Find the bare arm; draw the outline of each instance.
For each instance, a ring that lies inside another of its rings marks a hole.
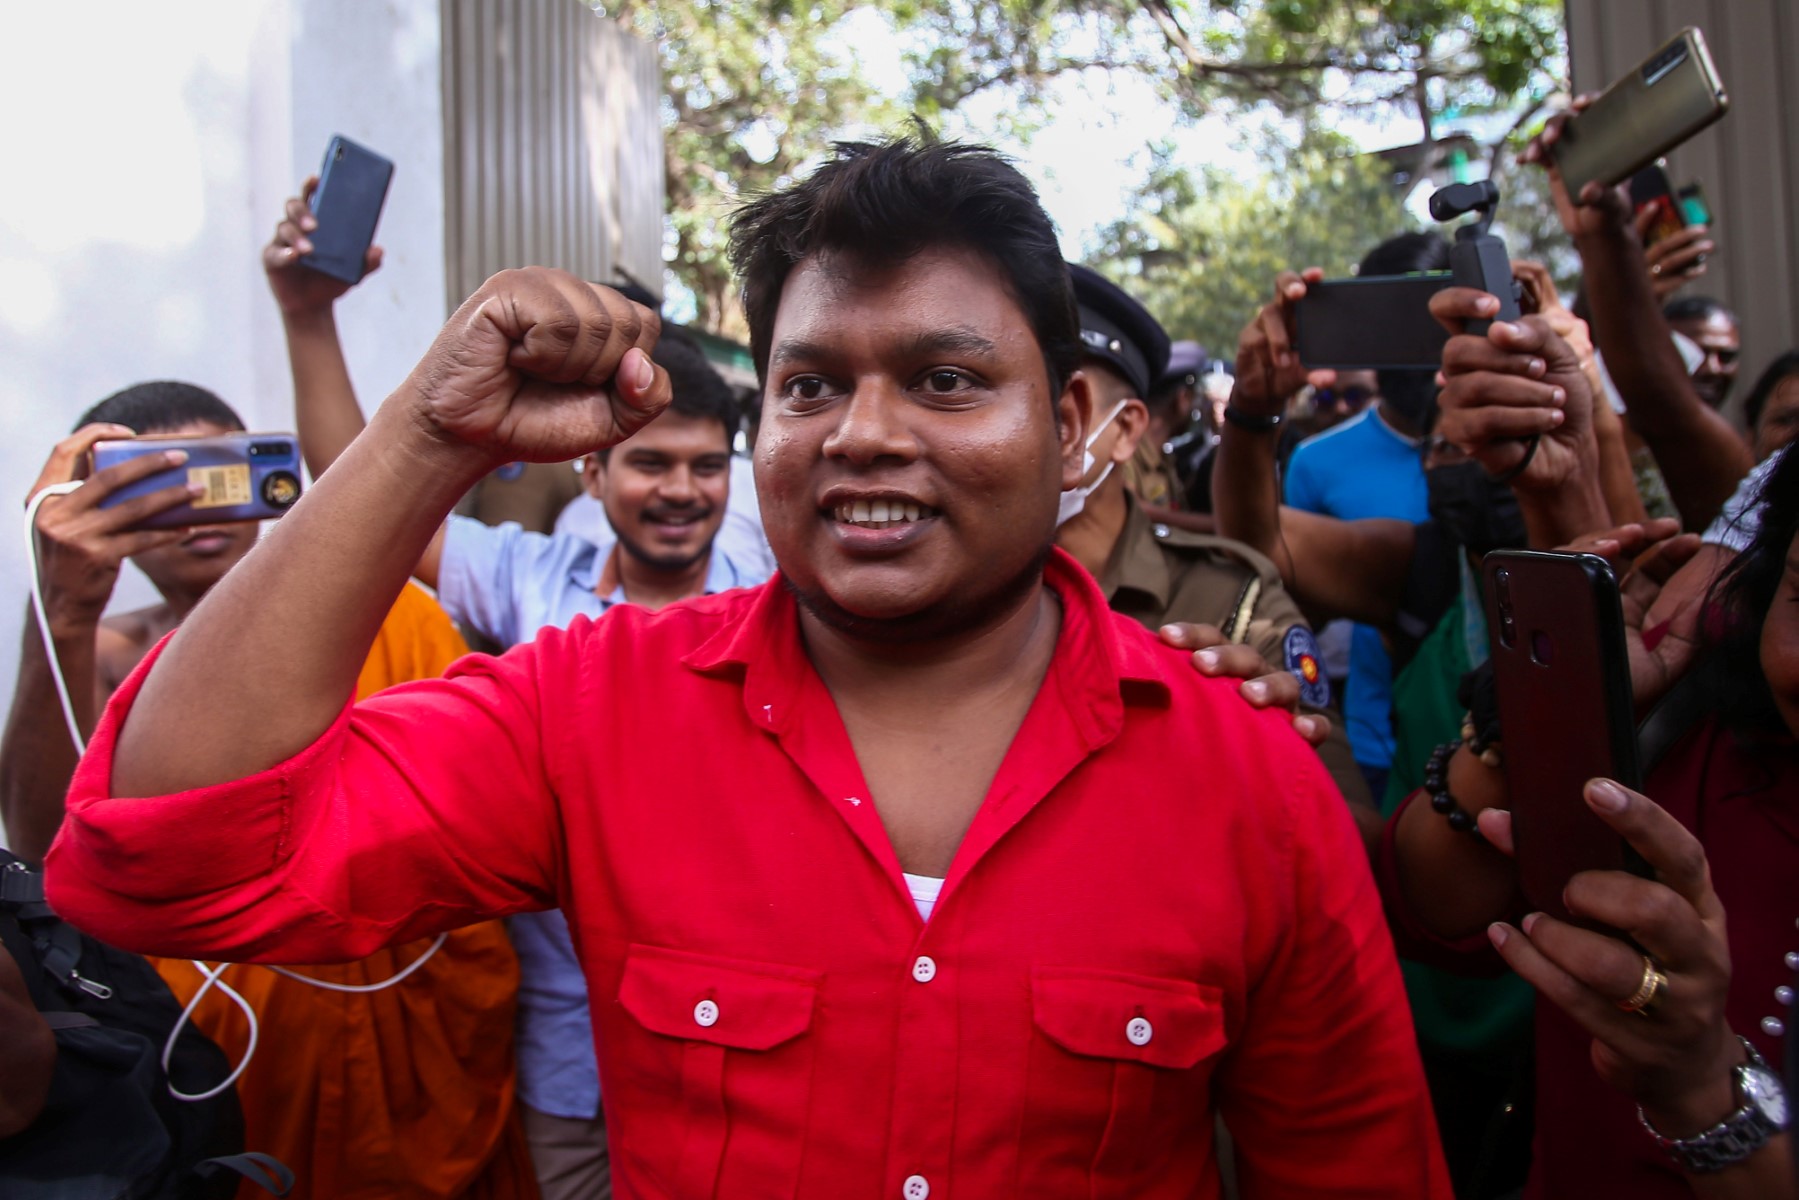
[[[102,616],[125,556],[180,540],[185,531],[129,532],[125,527],[149,514],[184,502],[190,497],[185,485],[174,486],[108,510],[97,507],[100,500],[119,487],[170,467],[167,457],[146,455],[99,473],[71,494],[46,500],[36,519],[45,605],[56,655],[83,737],[92,729],[107,690],[97,681],[96,646]],[[63,820],[65,795],[78,758],[65,718],[34,613],[27,609],[16,690],[0,744],[0,812],[12,851],[30,862],[41,861]],[[57,445],[32,491],[70,480],[96,440],[134,436],[123,426],[89,426]]]
[[[56,1045],[53,1034],[33,1003],[17,966],[7,949],[0,945],[0,1140],[21,1133],[34,1123],[44,1107],[56,1061]]]
[[[151,670],[119,733],[111,777],[114,796],[155,796],[243,778],[283,761],[316,740],[341,710],[389,606],[460,496],[490,468],[505,461],[561,461],[616,442],[640,427],[668,402],[669,380],[647,357],[659,329],[654,314],[563,272],[535,268],[498,274],[455,313],[423,360],[339,461],[190,615]],[[254,673],[238,669],[247,660],[260,664]]]
[[[1555,117],[1526,151],[1524,159],[1545,164],[1557,210],[1582,259],[1594,338],[1618,389],[1627,400],[1629,426],[1651,447],[1685,523],[1691,528],[1704,528],[1754,463],[1740,435],[1723,416],[1705,405],[1695,392],[1661,312],[1659,299],[1625,198],[1617,191],[1591,182],[1576,204],[1567,194],[1551,153],[1567,117]]]

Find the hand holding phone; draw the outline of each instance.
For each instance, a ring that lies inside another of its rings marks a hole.
[[[352,285],[360,281],[367,270],[367,258],[393,172],[393,162],[338,134],[328,144],[316,195],[311,197],[316,226],[309,234],[311,249],[299,259],[308,267]]]
[[[149,513],[128,526],[133,529],[170,529],[268,519],[280,516],[298,500],[302,490],[298,441],[294,434],[237,433],[216,437],[150,437],[97,441],[92,449],[95,476],[141,459],[151,459],[161,468],[110,491],[98,504],[103,509],[114,509],[178,485],[192,493],[185,502]],[[171,451],[183,455],[179,464],[169,462]]]
[[[312,202],[319,185],[319,176],[313,175],[304,182],[299,195],[288,198],[273,238],[262,250],[261,260],[270,289],[284,317],[326,311],[354,285],[336,276],[310,268],[302,259],[315,250],[312,235],[318,230],[318,220],[313,211]],[[379,245],[369,245],[364,254],[362,272],[365,278],[380,268],[385,254]]]

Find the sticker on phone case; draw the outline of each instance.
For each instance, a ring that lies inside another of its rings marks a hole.
[[[219,466],[191,467],[187,472],[189,485],[203,487],[203,493],[189,502],[193,509],[215,508],[250,504],[252,497],[250,467],[246,464],[231,464]]]
[[[1314,707],[1327,707],[1331,698],[1330,684],[1323,671],[1318,643],[1309,629],[1296,625],[1288,630],[1283,641],[1284,666],[1300,681],[1300,699],[1303,704]]]

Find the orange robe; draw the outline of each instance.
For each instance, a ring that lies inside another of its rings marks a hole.
[[[539,1195],[529,1153],[515,1109],[513,1025],[519,967],[501,922],[489,922],[452,932],[432,960],[395,988],[358,995],[314,988],[256,966],[234,966],[223,976],[257,1012],[261,1034],[253,1060],[237,1084],[245,1115],[247,1148],[274,1154],[298,1176],[291,1197],[318,1200],[434,1199],[533,1200]],[[358,679],[357,698],[411,679],[435,677],[468,649],[455,627],[428,592],[410,583],[388,615]],[[429,948],[427,940],[387,949],[356,963],[300,968],[302,974],[343,985],[385,981]],[[248,1025],[238,1007],[214,989],[197,1008],[194,1024],[220,1044],[235,1065],[246,1052]],[[151,960],[184,1005],[202,982],[196,968],[184,959]],[[246,1182],[239,1200],[267,1196]]]

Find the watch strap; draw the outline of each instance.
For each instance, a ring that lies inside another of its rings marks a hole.
[[[1284,418],[1281,414],[1268,414],[1262,415],[1249,413],[1231,404],[1227,404],[1224,410],[1225,420],[1241,429],[1252,432],[1270,432],[1280,425]]]
[[[1663,1151],[1685,1170],[1700,1174],[1716,1172],[1742,1161],[1758,1150],[1783,1129],[1747,1099],[1738,1109],[1716,1125],[1690,1137],[1681,1139],[1669,1138],[1656,1130],[1639,1105],[1638,1112],[1639,1122]],[[1739,1037],[1749,1057],[1747,1063],[1735,1070],[1755,1070],[1766,1073],[1779,1086],[1778,1080],[1767,1067],[1764,1059],[1747,1040]]]

